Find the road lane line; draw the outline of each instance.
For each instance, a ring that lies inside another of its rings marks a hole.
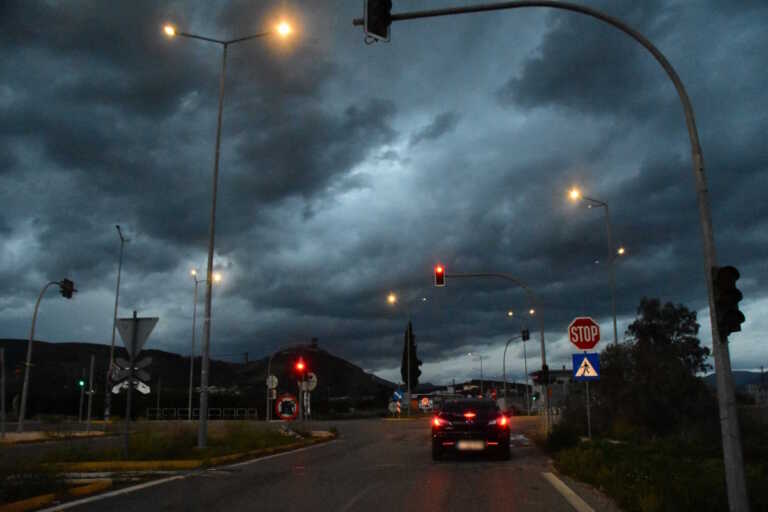
[[[39,512],[53,512],[68,509],[77,506],[128,493],[176,480],[185,478],[190,475],[179,475],[171,477],[152,481],[121,489],[98,495],[69,502],[53,507],[44,509]]]
[[[44,509],[39,512],[54,512],[71,508],[81,505],[133,492],[173,481],[187,478],[193,476],[199,476],[207,471],[203,470],[151,481],[102,494],[69,502],[49,508]],[[219,466],[215,469],[223,469],[236,467],[254,463],[316,448],[334,443],[336,440],[327,442],[268,456],[262,457],[231,465],[225,466]]]
[[[346,512],[350,510],[352,506],[359,501],[362,497],[364,495],[373,489],[382,486],[384,482],[378,482],[370,485],[362,490],[350,499],[344,507],[339,512]]]
[[[563,482],[552,473],[550,472],[543,472],[542,475],[568,502],[572,506],[579,512],[595,512],[593,508],[591,507],[580,497]]]

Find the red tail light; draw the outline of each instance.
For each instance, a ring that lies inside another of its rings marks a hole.
[[[434,417],[432,423],[433,426],[435,427],[439,427],[443,425],[443,420],[442,420],[438,417]]]
[[[471,412],[468,412],[464,413],[464,417],[468,419],[471,419],[476,417],[476,415],[475,413],[470,411]]]
[[[505,416],[501,416],[498,421],[498,425],[503,426],[507,426],[508,422],[508,418]]]

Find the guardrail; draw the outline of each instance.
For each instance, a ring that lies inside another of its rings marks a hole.
[[[258,411],[254,408],[208,408],[208,419],[256,420],[258,420]],[[186,420],[189,416],[189,408],[148,408],[146,412],[146,418],[149,420]],[[199,419],[200,415],[198,408],[192,408],[192,419]]]

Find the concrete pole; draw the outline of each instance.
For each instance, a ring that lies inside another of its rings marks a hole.
[[[611,297],[611,303],[613,324],[614,344],[618,344],[616,309],[616,298],[615,275],[615,267],[616,251],[613,245],[611,229],[611,224],[609,208],[607,204],[604,204],[607,236],[607,238],[609,249],[609,267],[610,275]]]
[[[88,385],[88,398],[87,411],[86,432],[90,431],[91,418],[92,408],[92,403],[94,392],[95,392],[93,378],[94,380],[94,375],[95,355],[93,353],[90,360],[90,367]]]
[[[115,225],[121,241],[120,246],[118,270],[117,279],[113,319],[112,335],[111,340],[109,360],[107,366],[107,372],[105,382],[105,401],[104,416],[105,422],[108,422],[111,414],[111,381],[110,376],[114,366],[114,351],[116,335],[116,325],[118,309],[120,285],[123,256],[124,243],[129,240],[123,236],[119,225]]]
[[[25,416],[31,366],[32,348],[34,336],[36,320],[40,303],[43,296],[48,287],[59,283],[51,281],[44,286],[39,295],[35,305],[28,343],[25,366],[25,370],[19,413],[17,428],[17,432],[19,433],[23,432],[23,424]]]
[[[190,357],[189,387],[188,396],[188,420],[192,421],[192,405],[194,373],[195,342],[196,320],[196,308],[199,282],[195,276],[195,281],[193,305],[193,315]]]

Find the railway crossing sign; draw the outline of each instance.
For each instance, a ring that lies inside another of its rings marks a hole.
[[[594,381],[599,380],[600,375],[599,360],[599,354],[593,353],[572,354],[573,370],[573,379],[578,382],[585,381]]]
[[[568,331],[569,339],[579,350],[591,350],[600,340],[600,333],[599,324],[590,317],[577,317],[569,324]]]

